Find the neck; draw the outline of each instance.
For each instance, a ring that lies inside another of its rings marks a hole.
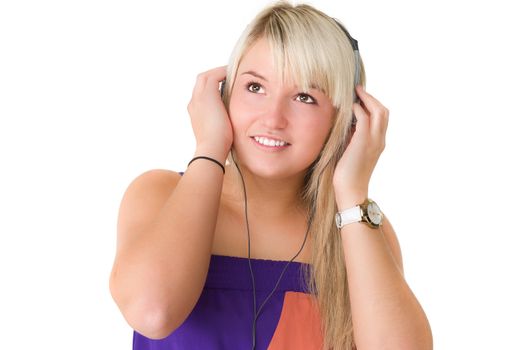
[[[290,214],[291,210],[300,211],[305,208],[301,200],[301,193],[304,182],[304,174],[299,174],[293,177],[276,179],[267,179],[259,177],[250,172],[238,163],[246,187],[247,201],[253,212],[257,212],[263,217],[273,218],[281,216],[285,213]],[[235,201],[242,206],[244,202],[243,184],[239,173],[235,164],[231,164],[226,167],[225,184],[228,188],[227,192],[231,200]]]

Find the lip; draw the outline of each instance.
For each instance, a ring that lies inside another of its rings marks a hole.
[[[285,141],[287,143],[283,146],[268,146],[261,144],[255,140],[255,137],[263,137],[274,140],[281,140],[274,137],[263,135],[258,135],[249,136],[252,141],[257,147],[266,151],[272,152],[276,152],[284,150],[290,146],[291,144]]]

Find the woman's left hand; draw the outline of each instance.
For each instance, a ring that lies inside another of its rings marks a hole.
[[[381,154],[385,147],[385,141],[388,122],[389,110],[359,85],[355,88],[359,98],[363,103],[353,103],[353,111],[357,119],[355,130],[344,153],[338,162],[335,171],[333,179],[333,184],[337,203],[340,210],[346,209],[353,206],[360,204],[368,197],[368,188],[370,179],[377,162]]]

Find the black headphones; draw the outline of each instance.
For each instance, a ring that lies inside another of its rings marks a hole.
[[[345,34],[349,40],[353,49],[354,56],[355,60],[354,86],[353,87],[355,92],[354,95],[354,102],[358,102],[359,99],[357,95],[355,90],[356,86],[360,83],[361,77],[361,72],[362,68],[361,59],[358,46],[358,41],[352,37],[343,25],[336,18],[332,18]],[[352,119],[352,125],[356,124],[357,120],[353,112]]]
[[[244,179],[237,163],[234,159],[234,163],[241,178],[244,196],[244,202],[245,220],[247,229],[248,241],[248,260],[252,281],[253,300],[254,310],[254,315],[252,327],[252,350],[256,350],[256,322],[262,308],[274,293],[276,290],[288,266],[301,252],[305,244],[311,225],[311,219],[308,220],[308,225],[303,242],[300,249],[296,254],[285,266],[282,271],[274,288],[261,305],[257,312],[256,300],[255,283],[250,256],[250,233],[248,219],[247,197]],[[358,46],[358,41],[351,37],[349,33],[342,24],[338,22],[335,18],[333,18],[338,25],[343,31],[348,38],[352,46],[354,54],[355,62],[354,89],[360,81],[361,61]],[[224,94],[224,87],[226,83],[226,79],[220,82],[220,93],[222,98]],[[352,121],[352,125],[356,124],[356,118],[353,112]],[[354,101],[357,102],[358,98],[355,92],[355,97]],[[232,159],[234,157],[232,152]]]

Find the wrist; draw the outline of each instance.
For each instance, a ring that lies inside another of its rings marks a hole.
[[[368,198],[368,190],[347,190],[349,191],[345,191],[335,192],[335,197],[338,209],[340,211],[359,205],[365,202]]]
[[[223,164],[213,158],[205,156],[196,156],[198,157],[194,157],[188,164],[187,167],[189,167],[194,161],[203,159],[214,163],[218,165],[221,169],[224,175],[225,173],[225,168]]]
[[[212,158],[216,160],[222,164],[225,165],[229,150],[223,150],[216,148],[218,147],[214,147],[203,145],[199,146],[197,146],[195,151],[194,153],[194,157],[200,156],[204,156]]]

